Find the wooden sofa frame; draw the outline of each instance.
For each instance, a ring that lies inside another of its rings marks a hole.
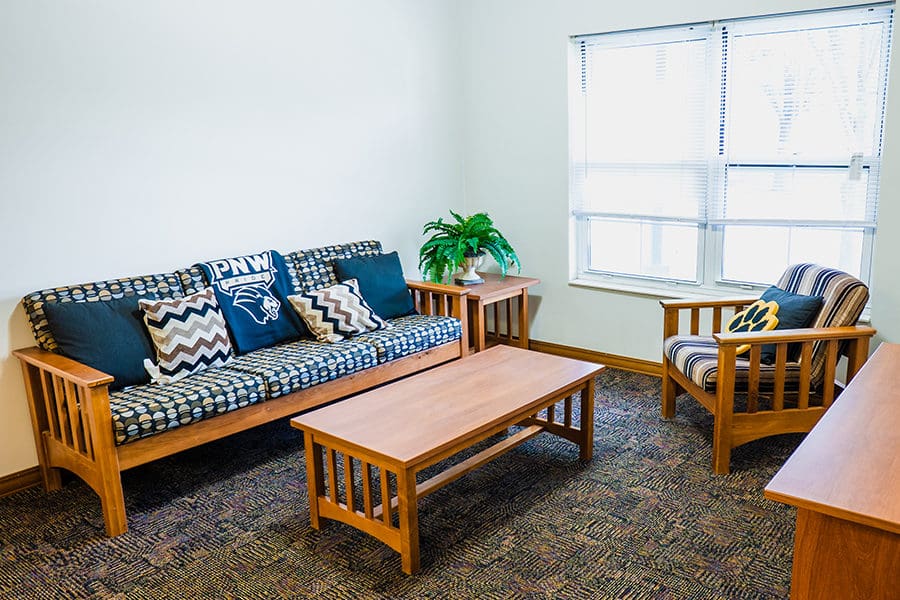
[[[113,537],[128,531],[121,477],[122,471],[279,419],[352,395],[384,383],[467,355],[469,351],[466,297],[469,290],[461,287],[430,283],[406,281],[416,308],[420,314],[451,316],[461,320],[462,335],[460,340],[445,344],[318,385],[121,445],[115,446],[108,387],[113,377],[61,355],[34,347],[13,351],[22,365],[43,486],[47,492],[61,489],[60,469],[71,471],[86,482],[99,495],[107,535]]]
[[[667,419],[675,417],[675,397],[686,391],[714,415],[713,450],[713,469],[716,474],[729,473],[731,452],[733,448],[757,439],[777,434],[810,431],[843,388],[835,376],[842,349],[847,358],[846,384],[851,380],[867,360],[869,340],[877,331],[866,326],[789,329],[744,333],[722,333],[723,309],[738,312],[759,299],[753,298],[704,300],[660,300],[664,312],[663,340],[680,333],[680,312],[690,311],[690,335],[700,335],[701,311],[711,312],[712,337],[718,344],[717,384],[715,393],[707,392],[676,368],[664,353],[662,369],[662,416]],[[759,410],[761,347],[766,344],[776,345],[775,384],[771,396],[771,409]],[[746,411],[734,412],[736,349],[745,344],[750,344]],[[787,392],[784,387],[788,349],[790,343],[802,343],[800,382],[798,392]],[[824,379],[820,390],[811,390],[810,377],[813,346],[817,340],[827,343]],[[796,402],[796,407],[785,408],[786,397]],[[811,405],[810,399],[821,402]]]

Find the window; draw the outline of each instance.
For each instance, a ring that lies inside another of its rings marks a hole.
[[[789,264],[808,261],[836,267],[868,280],[876,225],[892,5],[874,6],[574,37],[570,99],[571,193],[576,279],[649,287],[697,286],[714,287],[770,285]]]

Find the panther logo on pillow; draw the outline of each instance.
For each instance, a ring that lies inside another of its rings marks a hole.
[[[255,321],[260,324],[265,324],[270,320],[274,320],[278,319],[278,314],[281,304],[271,293],[267,287],[261,285],[257,285],[238,288],[234,295],[233,304],[248,312]]]
[[[730,333],[767,331],[776,328],[779,322],[776,314],[779,308],[777,302],[757,300],[746,309],[735,314],[726,325],[725,330]],[[750,350],[751,344],[743,344],[736,349],[737,356]]]

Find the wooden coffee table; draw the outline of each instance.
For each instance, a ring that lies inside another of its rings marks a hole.
[[[320,529],[320,518],[337,519],[377,538],[401,554],[403,571],[411,574],[419,569],[418,522],[417,500],[546,430],[580,445],[580,458],[586,460],[592,457],[593,431],[594,379],[604,366],[507,346],[498,346],[291,419],[292,425],[304,432],[310,506],[311,527]],[[514,425],[523,426],[506,438],[421,483],[416,483],[416,473]],[[573,396],[580,393],[580,418],[573,417]],[[375,506],[374,489],[385,502]]]

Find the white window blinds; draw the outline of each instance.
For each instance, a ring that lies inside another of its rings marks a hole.
[[[893,5],[873,6],[572,38],[580,69],[573,81],[571,116],[571,193],[580,271],[694,283],[737,282],[772,282],[787,264],[801,260],[823,262],[866,278],[876,224],[882,133]],[[758,253],[761,239],[767,240],[765,253]]]

